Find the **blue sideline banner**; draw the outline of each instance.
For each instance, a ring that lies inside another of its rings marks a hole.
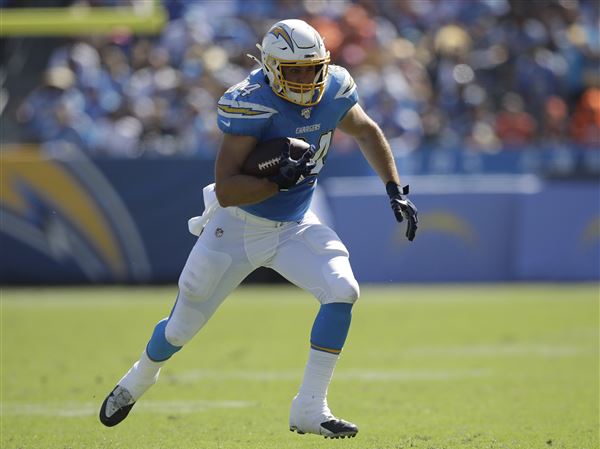
[[[0,282],[25,284],[98,283],[118,283],[175,282],[195,239],[187,230],[187,218],[203,212],[202,187],[213,178],[212,166],[201,161],[161,160],[90,160],[82,156],[64,161],[45,158],[39,152],[24,150],[2,153],[0,204]]]
[[[519,197],[519,224],[521,228],[515,246],[515,277],[522,280],[587,280],[600,279],[600,185],[595,182],[578,182],[556,181],[551,183],[539,194]]]
[[[520,176],[428,176],[412,178],[413,199],[419,209],[419,228],[415,242],[409,243],[404,236],[406,225],[395,223],[381,184],[377,179],[353,178],[334,178],[325,183],[336,230],[349,249],[356,277],[363,282],[482,282],[539,280],[550,281],[600,281],[600,185],[597,181],[541,181],[531,176]]]
[[[320,186],[320,208],[349,248],[356,277],[363,282],[444,282],[542,280],[598,280],[600,269],[600,192],[598,181],[562,181],[542,182],[534,176],[415,176],[409,179],[420,214],[419,232],[415,241],[409,244],[404,237],[405,224],[396,225],[380,181],[372,176],[324,178]],[[202,212],[202,187],[213,180],[213,162],[198,160],[90,160],[84,157],[64,161],[43,157],[38,151],[3,151],[0,178],[0,284],[129,283],[175,282],[196,239],[187,231],[187,219]]]
[[[515,209],[514,194],[415,194],[413,199],[419,210],[419,227],[416,239],[412,242],[407,241],[404,234],[406,227],[405,223],[397,224],[391,211],[386,194],[369,196],[341,196],[330,199],[336,230],[348,247],[356,277],[361,282],[452,282],[475,281],[507,281],[513,279],[512,263],[513,259],[513,249],[510,241],[519,231],[513,227]]]

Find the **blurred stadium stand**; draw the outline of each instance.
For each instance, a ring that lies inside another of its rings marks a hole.
[[[317,1],[270,0],[201,2],[174,0],[163,3],[170,19],[158,35],[134,35],[121,26],[103,35],[57,39],[5,38],[3,43],[5,88],[11,93],[3,119],[18,118],[20,126],[8,126],[2,140],[39,141],[52,153],[56,141],[66,142],[89,154],[116,157],[147,157],[180,156],[213,158],[220,137],[215,122],[215,102],[226,88],[243,79],[253,64],[245,53],[257,53],[255,46],[268,26],[279,18],[298,17],[308,20],[323,34],[334,61],[349,68],[359,85],[362,105],[382,127],[398,155],[425,149],[494,153],[503,150],[541,149],[574,144],[583,148],[600,147],[599,6],[597,0],[564,0],[526,1],[493,0]],[[4,0],[4,5],[56,5],[131,6],[137,2],[98,1],[14,2]],[[333,154],[343,155],[357,150],[353,143],[339,133]]]
[[[358,277],[368,280],[448,280],[599,279],[600,253],[600,11],[598,0],[378,0],[240,0],[204,1],[82,0],[42,1],[0,0],[3,16],[1,34],[0,105],[3,180],[0,282],[173,282],[193,241],[185,232],[185,218],[201,211],[201,187],[212,180],[212,165],[220,137],[216,122],[216,102],[226,88],[243,79],[254,66],[245,53],[258,54],[254,46],[274,21],[295,16],[307,20],[323,34],[334,62],[348,67],[357,82],[362,105],[381,126],[390,141],[404,180],[411,182],[417,201],[423,201],[424,233],[411,251],[420,254],[414,273],[427,271],[433,257],[442,265],[424,275],[405,276],[405,267],[383,279],[361,270],[378,265],[366,256],[373,246],[364,245],[373,229],[389,227],[385,211],[373,211],[371,225],[347,216],[347,209],[329,205],[338,231],[360,256]],[[322,183],[326,199],[348,200],[342,193],[372,174],[352,140],[337,132]],[[562,191],[574,191],[588,203],[557,205],[556,222],[564,224],[566,207],[579,223],[558,254],[548,209],[553,203],[547,192],[562,198]],[[481,211],[489,200],[491,223],[473,216],[465,209],[439,209],[464,201]],[[522,184],[533,174],[539,177],[536,191],[497,189],[499,182]],[[506,252],[512,236],[498,223],[517,228],[524,250]],[[443,263],[451,263],[453,253],[474,264],[464,264],[460,273],[442,270]],[[388,254],[387,265],[407,263],[405,247],[393,245],[398,254]],[[372,205],[373,194],[363,190],[352,198],[358,204]],[[482,262],[503,248],[501,266]],[[66,204],[71,200],[87,206],[88,218]],[[94,234],[84,230],[92,216],[100,223]],[[466,187],[450,197],[443,190],[457,183]],[[428,226],[436,238],[427,237],[428,220],[440,220],[446,227]],[[34,276],[27,268],[33,261],[44,269]],[[543,265],[551,257],[564,259],[562,265]],[[519,219],[526,217],[529,227],[520,231]],[[155,235],[170,235],[169,242],[156,241]],[[491,249],[482,242],[499,239]],[[130,26],[123,26],[123,16],[130,16]],[[66,191],[79,188],[80,198]],[[95,30],[93,34],[81,34],[81,29]],[[508,221],[505,215],[521,210]],[[437,190],[426,187],[437,181]]]

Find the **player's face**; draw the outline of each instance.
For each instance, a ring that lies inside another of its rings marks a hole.
[[[283,77],[286,81],[294,83],[307,84],[313,83],[316,75],[316,66],[311,65],[309,66],[286,66],[282,67],[282,73]],[[292,87],[290,90],[295,91],[300,91]]]

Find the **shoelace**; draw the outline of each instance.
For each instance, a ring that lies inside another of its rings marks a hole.
[[[131,394],[126,390],[121,388],[117,391],[119,392],[113,396],[113,400],[108,402],[111,407],[110,411],[109,416],[113,414],[122,407],[129,405],[132,399]]]

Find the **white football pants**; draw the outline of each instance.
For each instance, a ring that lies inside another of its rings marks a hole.
[[[165,330],[165,335],[168,342],[176,346],[183,346],[198,332],[222,302],[241,282],[248,275],[258,267],[272,268],[294,284],[313,294],[321,304],[336,302],[354,303],[359,297],[359,287],[351,268],[347,249],[333,230],[321,223],[316,215],[309,211],[301,222],[277,222],[257,217],[236,207],[221,208],[213,203],[210,216],[188,258],[179,280],[180,294]]]

